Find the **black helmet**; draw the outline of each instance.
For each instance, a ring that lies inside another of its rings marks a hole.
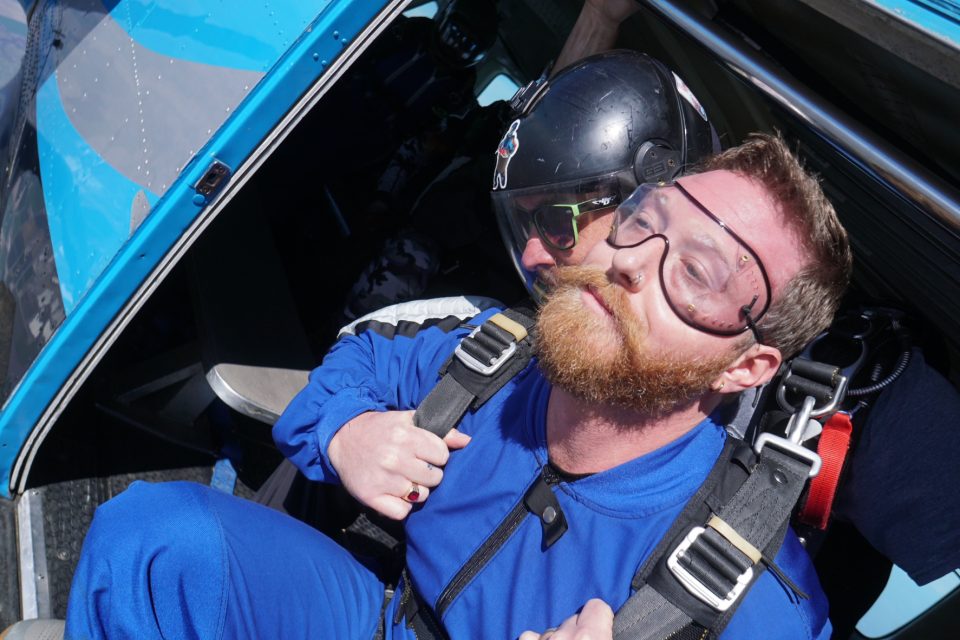
[[[451,66],[464,68],[472,66],[481,61],[495,41],[498,22],[497,10],[493,0],[451,0],[435,18],[436,25],[436,48],[442,59]]]
[[[683,168],[719,150],[718,140],[699,101],[676,74],[654,58],[634,51],[618,50],[591,56],[567,68],[548,80],[531,83],[513,99],[517,114],[499,144],[493,186],[493,200],[502,234],[523,280],[531,289],[536,275],[524,270],[519,261],[535,221],[529,202],[543,202],[549,207],[609,208],[628,197],[640,183],[666,181],[678,175]],[[576,242],[576,226],[566,240]],[[551,204],[555,203],[562,195],[565,205]],[[580,194],[580,200],[569,199]]]

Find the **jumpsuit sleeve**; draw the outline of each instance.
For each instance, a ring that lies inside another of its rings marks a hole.
[[[325,482],[340,482],[327,454],[329,442],[342,425],[366,411],[414,410],[439,380],[439,370],[471,327],[481,323],[499,309],[489,309],[452,331],[446,332],[434,326],[422,329],[411,335],[373,330],[343,337],[330,350],[319,367],[311,372],[307,386],[293,399],[273,428],[273,438],[281,452],[310,479]]]

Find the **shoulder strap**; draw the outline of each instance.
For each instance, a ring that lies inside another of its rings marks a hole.
[[[765,568],[772,568],[793,590],[798,591],[774,566],[772,560],[782,543],[793,508],[815,463],[808,457],[796,457],[792,448],[769,440],[754,453],[740,441],[730,438],[708,478],[687,505],[635,578],[633,586],[636,591],[617,613],[614,622],[614,639],[633,640],[718,636],[728,622],[750,588]]]
[[[460,422],[467,410],[478,408],[527,366],[532,356],[532,337],[530,333],[535,323],[533,311],[525,307],[514,307],[492,316],[463,339],[441,371],[442,378],[417,408],[414,419],[416,425],[442,437]]]

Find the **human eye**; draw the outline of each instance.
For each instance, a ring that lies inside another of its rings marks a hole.
[[[707,290],[716,290],[716,280],[714,272],[701,260],[694,256],[688,255],[682,257],[679,262],[681,276],[688,286],[696,289]]]
[[[613,246],[625,247],[634,245],[644,240],[652,234],[652,225],[649,218],[643,215],[642,211],[638,210],[627,212],[620,208],[616,214],[611,229],[609,241]]]
[[[694,281],[701,284],[706,284],[707,279],[704,271],[701,265],[693,261],[687,260],[682,263],[684,275],[690,280]]]
[[[652,216],[646,211],[642,209],[638,209],[632,212],[628,220],[629,227],[638,231],[651,232],[653,231],[653,223]]]

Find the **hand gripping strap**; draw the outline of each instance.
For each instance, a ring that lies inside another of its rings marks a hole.
[[[781,543],[789,517],[806,481],[809,464],[772,448],[765,448],[749,476],[731,498],[713,511],[725,525],[695,527],[709,519],[691,517],[702,507],[693,501],[705,499],[700,491],[688,504],[675,525],[655,551],[640,573],[638,589],[617,613],[614,623],[614,638],[636,640],[663,639],[691,627],[719,635],[764,566],[755,563],[756,550],[762,550],[767,558],[774,556]],[[721,609],[715,604],[708,604],[699,592],[713,592],[721,600],[731,592],[736,592],[737,577],[748,576],[741,592]],[[667,565],[671,557],[680,570],[672,569]],[[727,458],[721,454],[724,465]]]
[[[476,397],[461,385],[452,374],[446,373],[417,408],[414,417],[414,424],[442,438],[453,428],[458,424]]]
[[[532,337],[528,334],[536,322],[530,309],[512,308],[492,316],[460,343],[454,356],[449,360],[441,379],[420,404],[414,416],[414,423],[442,438],[461,421],[467,410],[480,406],[527,366],[532,356]]]

